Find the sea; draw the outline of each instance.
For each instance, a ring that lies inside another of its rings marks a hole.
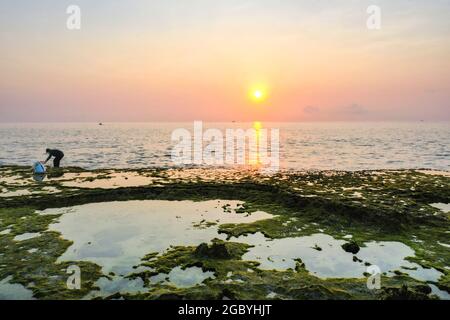
[[[316,170],[343,170],[347,171],[389,169],[421,169],[450,170],[450,122],[299,122],[295,123],[247,122],[203,123],[203,129],[218,129],[225,134],[227,129],[239,129],[262,128],[279,130],[279,160],[281,170],[305,171]],[[171,153],[176,142],[172,141],[172,133],[178,129],[185,129],[193,133],[194,122],[177,123],[173,122],[150,123],[0,123],[0,165],[31,165],[36,161],[42,161],[46,159],[45,148],[59,149],[65,152],[62,166],[75,166],[88,169],[107,168],[132,168],[171,167],[175,166]]]

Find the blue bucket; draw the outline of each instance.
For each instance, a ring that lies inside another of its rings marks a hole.
[[[33,167],[35,175],[36,174],[45,174],[46,170],[44,165],[40,162],[36,162],[37,163],[34,163]]]

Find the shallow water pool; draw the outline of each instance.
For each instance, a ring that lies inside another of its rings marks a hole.
[[[428,281],[437,281],[442,274],[434,269],[424,269],[420,265],[409,262],[404,258],[415,256],[414,252],[411,248],[400,242],[366,242],[356,255],[344,251],[341,246],[347,241],[334,239],[332,236],[321,233],[300,237],[277,239],[269,239],[259,232],[255,234],[232,239],[232,240],[253,245],[242,259],[256,261],[261,263],[260,268],[270,270],[286,270],[290,268],[295,269],[296,259],[300,258],[305,264],[306,269],[320,278],[362,278],[369,265],[375,265],[379,267],[381,272],[393,275],[394,271],[399,270],[419,280]],[[358,260],[354,261],[354,255]]]
[[[2,280],[0,280],[0,300],[29,300],[33,299],[33,295],[32,291],[26,288],[22,285],[21,284],[11,283],[12,279],[12,277],[10,276]]]
[[[131,287],[131,291],[135,292],[142,289],[142,284],[137,282],[131,284],[124,277],[135,271],[132,267],[139,264],[142,257],[151,252],[164,252],[172,246],[195,246],[205,242],[209,242],[215,238],[225,239],[225,235],[218,234],[218,224],[229,223],[249,223],[259,220],[272,218],[273,215],[263,212],[255,212],[250,215],[236,213],[235,209],[243,202],[235,201],[216,200],[199,202],[187,201],[170,201],[149,200],[145,201],[135,201],[94,203],[66,208],[50,209],[39,212],[42,214],[63,214],[56,223],[49,226],[49,230],[60,232],[64,238],[74,242],[57,261],[91,261],[101,266],[105,274],[113,273],[114,277],[110,280],[102,279],[98,284],[105,292],[112,293],[113,289],[122,287],[127,291]],[[175,270],[169,276],[175,284],[190,283],[193,278],[199,279],[199,275],[194,272],[179,272]],[[230,204],[231,212],[226,212],[222,207],[226,204]]]
[[[173,246],[196,246],[216,238],[226,240],[226,235],[218,233],[218,225],[226,223],[248,223],[265,219],[272,219],[274,215],[260,211],[250,214],[240,214],[235,211],[244,203],[239,201],[216,200],[196,202],[192,201],[176,201],[147,200],[135,201],[93,203],[73,207],[43,210],[39,214],[62,214],[57,223],[49,225],[49,230],[60,232],[64,238],[74,242],[57,261],[91,261],[101,266],[104,274],[108,274],[110,278],[103,277],[96,282],[100,290],[86,297],[107,296],[117,292],[128,293],[144,292],[148,290],[141,279],[129,279],[125,277],[144,267],[137,267],[145,255],[156,252],[161,254]],[[443,274],[435,269],[426,269],[405,259],[416,254],[411,248],[401,242],[366,242],[355,256],[344,251],[341,247],[347,240],[338,240],[327,234],[319,233],[300,237],[270,240],[260,233],[230,239],[234,241],[253,245],[243,257],[244,260],[256,261],[260,263],[259,268],[270,270],[285,270],[296,267],[296,259],[301,259],[309,272],[321,278],[363,278],[368,266],[375,265],[389,276],[399,271],[419,280],[436,282]],[[166,274],[160,274],[150,279],[150,285],[158,283],[168,284],[178,287],[188,287],[200,285],[208,278],[214,278],[214,273],[204,271],[195,267],[183,270],[177,267]],[[445,299],[445,294],[433,286],[433,292]]]

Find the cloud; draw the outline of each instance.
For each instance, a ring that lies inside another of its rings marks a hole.
[[[349,115],[364,115],[369,113],[368,109],[365,107],[359,104],[355,103],[352,104],[347,106],[342,107],[340,111],[344,114]]]
[[[313,106],[307,106],[303,108],[304,113],[310,114],[314,114],[319,112],[321,110],[317,107]]]

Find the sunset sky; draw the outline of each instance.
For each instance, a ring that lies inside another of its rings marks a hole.
[[[395,1],[327,0],[112,0],[80,1],[2,0],[0,4],[0,122],[51,121],[249,121],[410,120],[450,120],[450,1],[401,0]],[[366,8],[372,4],[380,5],[382,12],[382,30],[368,30]],[[80,30],[68,30],[66,8],[72,4],[79,5],[82,13]],[[257,99],[250,96],[258,89],[265,95]]]

